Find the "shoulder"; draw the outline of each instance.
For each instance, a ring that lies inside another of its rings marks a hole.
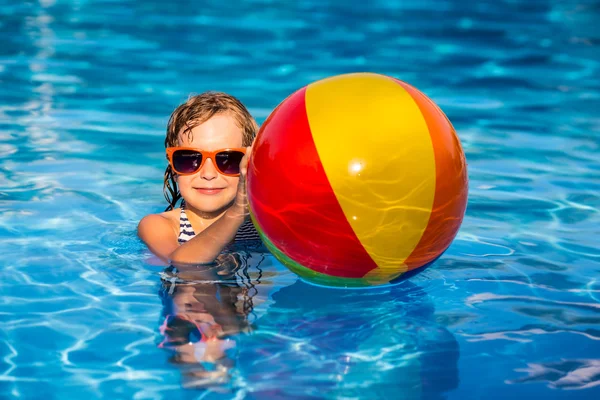
[[[171,254],[177,249],[178,245],[177,239],[179,232],[178,210],[175,212],[171,211],[158,214],[151,214],[144,217],[138,224],[138,236],[146,245],[150,251],[164,261],[168,262]]]
[[[179,232],[179,209],[173,210],[157,214],[149,214],[141,219],[138,225],[138,236],[143,240],[152,236],[162,236],[175,234],[173,235],[177,236]]]

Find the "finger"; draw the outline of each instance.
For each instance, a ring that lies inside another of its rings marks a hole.
[[[246,146],[246,152],[244,156],[240,162],[240,174],[244,176],[246,175],[249,161],[250,155],[252,148],[252,146],[248,146],[247,148]]]
[[[242,159],[241,163],[240,161],[240,173],[241,177],[245,177],[247,172],[247,166],[248,164],[246,160],[245,159]]]

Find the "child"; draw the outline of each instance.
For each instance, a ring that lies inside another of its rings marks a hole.
[[[192,97],[174,111],[169,120],[165,142],[169,164],[165,172],[163,192],[169,204],[165,212],[145,216],[138,225],[138,235],[151,251],[163,261],[175,264],[200,264],[213,262],[225,247],[234,240],[260,239],[249,218],[245,180],[251,145],[258,129],[257,124],[243,104],[233,96],[218,92],[207,92]],[[180,208],[175,208],[179,199],[183,199]]]

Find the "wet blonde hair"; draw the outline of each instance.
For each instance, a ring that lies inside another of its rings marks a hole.
[[[237,124],[242,130],[242,145],[246,147],[251,145],[258,130],[258,125],[245,106],[235,97],[225,93],[209,91],[198,95],[192,96],[184,103],[177,107],[172,113],[168,122],[165,143],[165,148],[179,145],[180,134],[186,134],[191,138],[191,130],[218,114],[228,113],[233,116]],[[169,205],[165,211],[173,210],[181,197],[175,177],[175,173],[169,164],[165,170],[163,193]]]

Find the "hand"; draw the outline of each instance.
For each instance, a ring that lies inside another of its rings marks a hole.
[[[242,213],[245,217],[249,215],[246,183],[247,171],[250,157],[252,149],[252,146],[246,147],[246,152],[240,163],[240,173],[239,180],[236,197],[234,203],[234,207],[238,212]]]

